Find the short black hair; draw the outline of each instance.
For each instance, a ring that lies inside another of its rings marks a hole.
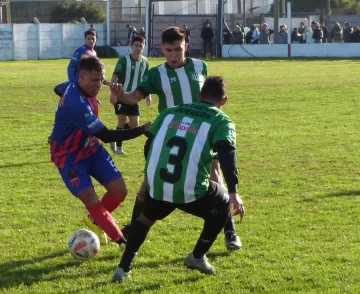
[[[173,42],[178,41],[185,41],[185,34],[184,30],[183,30],[178,27],[170,27],[163,31],[161,35],[162,41],[163,44],[168,43],[172,44]]]
[[[88,35],[92,35],[96,37],[97,37],[96,31],[94,30],[88,30],[86,31],[85,31],[84,35],[85,39]]]
[[[105,68],[104,64],[102,63],[98,57],[94,56],[85,55],[80,59],[79,64],[79,72],[82,71],[92,71],[103,72]]]
[[[144,37],[140,35],[137,35],[133,37],[131,41],[133,43],[136,41],[140,42],[145,43],[145,39]]]
[[[226,96],[226,85],[224,80],[222,76],[208,76],[205,81],[204,84],[201,89],[200,92],[202,98],[209,98],[213,100],[218,102],[219,101],[225,96]]]

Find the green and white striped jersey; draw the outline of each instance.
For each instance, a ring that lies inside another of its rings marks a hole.
[[[236,137],[235,126],[231,119],[224,113],[214,106],[208,103],[198,101],[191,104],[185,104],[164,110],[156,119],[148,131],[153,138],[147,158],[145,172],[147,183],[147,187],[151,197],[155,199],[179,204],[192,202],[204,196],[208,189],[212,162],[214,153],[214,149],[219,143],[224,144],[236,145]]]
[[[187,62],[184,66],[174,69],[170,67],[165,63],[150,69],[146,78],[144,78],[139,87],[147,94],[156,94],[159,98],[158,108],[159,112],[167,108],[183,104],[188,104],[198,100],[198,94],[207,76],[207,66],[205,62],[197,59],[187,58]]]
[[[114,71],[114,74],[118,76],[117,82],[122,84],[126,92],[132,91],[136,89],[143,79],[146,79],[146,75],[148,74],[149,67],[148,60],[144,56],[140,56],[140,60],[136,60],[132,58],[131,54],[127,55],[119,58]]]

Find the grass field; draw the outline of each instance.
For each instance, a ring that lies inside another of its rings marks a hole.
[[[254,60],[250,61],[220,60],[209,61],[209,74],[220,74],[226,78],[230,100],[224,109],[236,123],[238,139],[237,154],[240,182],[239,189],[244,201],[247,214],[242,223],[236,218],[237,230],[243,242],[243,248],[235,252],[227,252],[222,233],[207,256],[217,270],[217,276],[207,276],[188,269],[183,264],[183,259],[192,249],[200,232],[202,221],[177,211],[153,228],[136,259],[132,280],[119,285],[109,282],[123,250],[116,245],[103,246],[96,260],[82,263],[76,260],[67,252],[66,245],[69,236],[76,230],[84,227],[81,221],[85,211],[81,203],[68,192],[50,159],[47,138],[51,131],[57,99],[53,93],[54,85],[65,80],[68,60],[0,62],[0,116],[1,134],[0,157],[0,292],[5,293],[290,293],[360,293],[360,207],[359,76],[360,60]],[[120,225],[129,222],[136,192],[143,178],[143,137],[123,144],[128,156],[114,158],[128,186],[130,196],[113,215]],[[116,118],[108,101],[109,89],[103,88],[99,97],[102,101],[100,114],[107,127],[115,127]],[[154,103],[148,108],[141,102],[142,122],[154,119],[157,112],[157,98],[153,97]],[[116,59],[103,60],[108,68],[107,78],[111,76]],[[151,66],[161,63],[163,59],[150,59]],[[96,191],[102,194],[105,190],[95,182]]]

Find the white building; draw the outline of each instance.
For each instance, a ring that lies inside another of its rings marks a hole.
[[[166,1],[154,2],[154,8],[156,14],[210,14],[215,13],[217,8],[218,0],[187,0],[185,1]],[[252,12],[256,13],[267,13],[270,9],[270,7],[274,0],[246,0],[245,3],[246,10],[250,13],[250,9],[254,7],[260,7]],[[243,11],[242,4],[243,6],[243,0],[226,0],[224,12],[227,13],[242,13]],[[122,0],[121,2],[123,8],[136,7],[140,5],[144,7],[146,4],[146,0]]]

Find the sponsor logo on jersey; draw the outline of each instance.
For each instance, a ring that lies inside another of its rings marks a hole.
[[[101,122],[97,117],[97,119],[86,126],[90,129],[95,129]]]
[[[170,79],[170,83],[172,83],[177,82],[177,81],[176,77],[171,77]]]
[[[87,127],[90,129],[94,129],[101,123],[100,119],[96,117],[93,113],[85,113],[85,115],[84,115],[88,124]]]
[[[236,137],[236,133],[234,129],[229,129],[227,133],[227,137]]]
[[[197,124],[190,124],[185,122],[179,121],[174,121],[176,122],[171,122],[168,124],[168,128],[173,128],[182,131],[190,132],[194,134],[197,134],[199,130],[199,125]]]
[[[192,72],[194,73],[190,73],[190,76],[193,81],[202,81],[202,79],[200,75],[196,72]]]
[[[86,119],[87,122],[92,122],[98,118],[94,115],[94,114],[90,112],[91,113],[85,113],[84,115]]]
[[[84,147],[92,147],[94,146],[96,141],[96,137],[94,136],[90,136],[92,137],[88,137],[85,142]]]
[[[133,71],[135,68],[135,66],[130,67],[132,68]]]

